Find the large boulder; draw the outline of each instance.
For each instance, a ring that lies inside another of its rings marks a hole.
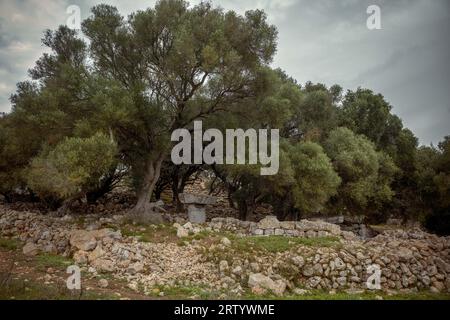
[[[253,292],[262,293],[262,289],[270,290],[270,291],[279,296],[283,294],[286,288],[286,283],[282,280],[277,280],[275,281],[268,277],[260,273],[253,273],[255,274],[250,274],[248,282],[248,286],[252,289]]]
[[[90,251],[94,250],[97,245],[97,240],[92,231],[78,230],[73,230],[70,236],[70,243],[71,245],[79,250],[86,251]]]
[[[28,242],[23,248],[23,254],[27,256],[36,256],[38,253],[39,255],[40,250],[38,246],[31,242]]]

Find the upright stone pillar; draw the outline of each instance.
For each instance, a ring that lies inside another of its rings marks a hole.
[[[179,194],[180,203],[187,204],[188,218],[191,223],[201,224],[206,222],[206,206],[216,204],[217,198],[212,196],[204,195],[197,195],[185,193]]]

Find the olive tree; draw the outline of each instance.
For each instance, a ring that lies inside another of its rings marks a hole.
[[[99,87],[97,102],[101,102],[119,146],[132,168],[136,183],[138,199],[132,213],[138,217],[147,216],[147,221],[160,222],[162,217],[151,209],[150,198],[158,180],[163,162],[168,155],[171,144],[170,135],[173,130],[189,126],[193,120],[204,118],[213,113],[226,110],[233,104],[253,95],[257,78],[257,71],[270,62],[276,50],[276,28],[266,23],[266,15],[260,10],[246,12],[244,16],[213,7],[209,2],[190,7],[187,2],[179,0],[161,0],[152,8],[131,14],[127,19],[121,16],[116,8],[106,5],[98,5],[92,9],[92,15],[82,25],[83,32],[90,41],[89,51],[95,72],[104,79],[107,84]]]

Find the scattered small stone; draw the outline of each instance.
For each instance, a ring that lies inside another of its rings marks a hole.
[[[104,279],[100,279],[99,282],[99,286],[102,288],[107,288],[109,284],[108,280]]]

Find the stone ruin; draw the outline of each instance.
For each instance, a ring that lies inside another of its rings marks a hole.
[[[187,205],[188,218],[191,223],[195,223],[202,224],[206,222],[206,205],[214,205],[218,198],[206,195],[198,195],[186,193],[183,193],[179,195],[180,202]]]
[[[311,238],[333,236],[340,236],[346,239],[350,239],[355,238],[355,235],[351,232],[341,230],[339,225],[334,224],[318,220],[316,221],[305,220],[295,221],[279,221],[276,216],[268,216],[258,222],[243,221],[233,218],[213,218],[208,226],[215,230],[221,230],[234,232],[243,235],[254,235],[258,236],[267,235],[274,235]]]

